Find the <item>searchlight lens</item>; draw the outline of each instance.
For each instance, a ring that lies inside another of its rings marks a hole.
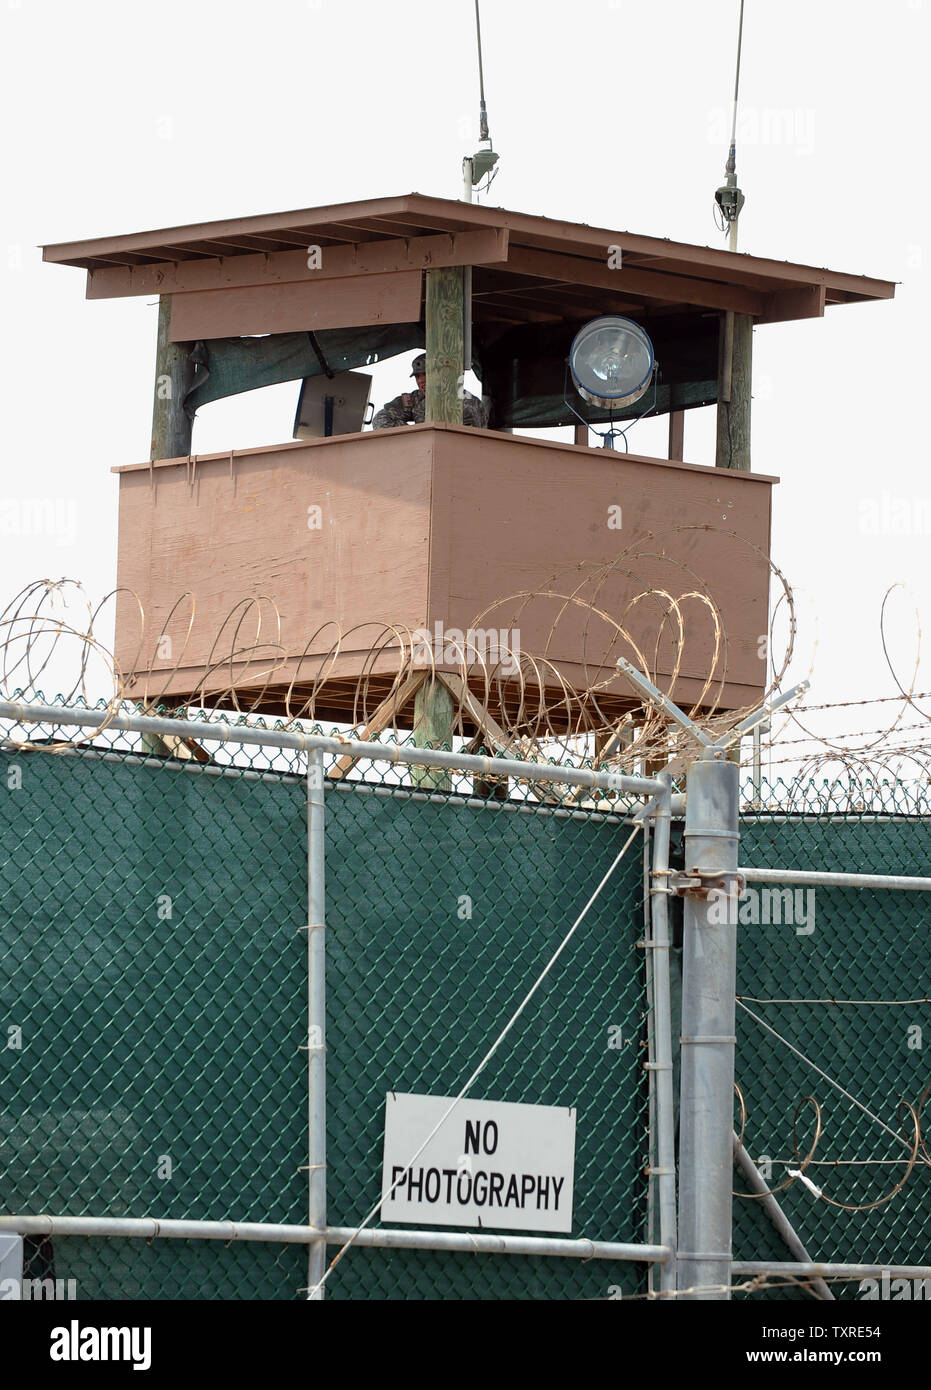
[[[574,383],[580,395],[590,403],[607,408],[619,408],[635,402],[647,391],[655,366],[654,352],[651,340],[641,327],[631,320],[616,316],[604,316],[585,325],[576,336],[570,349],[569,364]]]

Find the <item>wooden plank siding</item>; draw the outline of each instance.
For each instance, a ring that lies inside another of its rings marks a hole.
[[[579,566],[607,566],[632,543],[646,551],[578,594],[620,618],[634,594],[651,587],[682,595],[705,582],[719,607],[728,633],[723,708],[747,706],[763,691],[757,640],[768,626],[768,552],[772,479],[454,426],[427,425],[121,468],[116,657],[124,672],[154,668],[146,688],[180,700],[199,690],[206,666],[219,663],[209,688],[269,689],[260,704],[270,711],[280,710],[289,681],[306,694],[317,680],[320,717],[349,717],[363,676],[372,677],[370,713],[398,670],[398,659],[383,648],[390,625],[469,628],[488,606],[517,593],[537,593],[556,576],[554,588],[570,594],[586,577]],[[615,658],[632,653],[607,624],[586,606],[539,598],[497,604],[479,625],[507,629],[517,616],[522,651],[554,661],[565,680],[579,689],[610,679],[606,705],[621,710],[632,698],[612,668]],[[696,601],[688,601],[688,632],[676,698],[697,700],[712,657],[712,626]],[[652,600],[637,605],[628,619],[631,633],[652,659],[663,607]],[[172,609],[185,593],[193,596],[194,622],[185,647],[192,600],[182,602],[171,619],[172,659],[156,658],[157,641]],[[221,662],[234,645],[228,616],[244,598],[257,601],[237,638],[236,660]],[[673,643],[664,637],[658,658],[660,684],[671,669]],[[320,661],[334,646],[337,628],[344,634],[341,648],[321,674]],[[138,607],[136,594],[148,618],[140,657]],[[622,507],[622,529],[607,526],[610,506]],[[280,645],[280,653],[243,651],[255,642]],[[322,509],[319,529],[307,526],[314,505]],[[141,696],[145,683],[137,678],[129,692]],[[261,609],[266,619],[257,633],[254,615]],[[559,608],[567,610],[551,632]]]
[[[376,324],[415,323],[420,319],[422,292],[422,271],[416,270],[391,273],[183,293],[172,295],[171,341],[179,341],[307,330],[311,331]]]

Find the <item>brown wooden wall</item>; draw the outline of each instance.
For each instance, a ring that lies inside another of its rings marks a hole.
[[[117,603],[116,657],[124,673],[153,668],[146,694],[182,698],[197,690],[205,670],[236,649],[240,655],[217,671],[209,686],[262,684],[274,661],[267,651],[244,652],[256,642],[280,644],[288,658],[272,677],[276,688],[293,679],[303,688],[321,678],[318,662],[299,659],[309,643],[318,655],[332,649],[337,623],[345,637],[325,674],[344,683],[342,695],[320,705],[337,718],[352,680],[367,671],[390,673],[397,660],[383,650],[386,625],[468,628],[489,605],[508,598],[483,617],[480,626],[519,629],[521,651],[556,662],[564,678],[581,689],[612,674],[615,658],[637,656],[591,605],[619,619],[632,595],[661,589],[677,597],[704,587],[711,591],[726,626],[727,654],[716,670],[726,681],[718,702],[726,709],[748,705],[761,693],[765,668],[758,655],[758,639],[767,632],[769,577],[767,563],[772,479],[452,426],[417,426],[120,469],[119,585],[138,594],[145,611],[145,637],[140,655],[138,606],[127,593]],[[688,620],[681,679],[672,696],[685,703],[697,700],[713,657],[713,623],[697,600],[682,600]],[[630,616],[628,628],[666,689],[677,636],[660,600],[649,596]],[[235,637],[230,615],[245,598],[262,599],[263,624],[257,632],[254,607]],[[155,647],[171,608],[187,592],[169,625],[171,655],[157,656]],[[593,581],[591,566],[609,566],[632,544],[642,550]],[[564,600],[539,597],[544,586],[558,589]],[[614,692],[623,700],[631,691],[615,677]],[[536,593],[529,602],[507,596]]]

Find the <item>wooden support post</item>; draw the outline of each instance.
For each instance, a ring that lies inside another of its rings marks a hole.
[[[589,432],[587,426],[581,423],[576,423],[574,427],[574,444],[577,445],[587,446]]]
[[[150,456],[150,460],[190,456],[192,440],[192,422],[185,413],[183,405],[185,394],[191,382],[192,370],[189,358],[193,343],[172,343],[170,339],[171,295],[161,294],[159,304]],[[163,757],[189,758],[193,757],[200,761],[209,760],[209,755],[194,742],[145,733],[141,737],[143,751]],[[156,706],[150,706],[143,712],[154,713]]]
[[[594,740],[594,768],[601,768],[605,760],[606,752],[610,753],[620,745],[620,741],[614,736],[610,730],[604,729],[595,733]]]
[[[414,696],[414,722],[413,739],[415,747],[451,750],[455,707],[452,695],[439,677],[434,675],[426,677]],[[423,790],[447,792],[452,788],[451,774],[444,770],[413,765],[411,769],[413,784]]]
[[[464,321],[463,278],[461,266],[426,270],[426,389],[425,422],[463,424],[463,415],[461,391],[463,383]]]
[[[603,729],[596,732],[594,740],[594,749],[595,753],[594,764],[595,768],[602,768],[608,758],[622,749],[628,748],[632,745],[635,735],[635,729],[633,723],[621,724],[616,730]]]
[[[672,410],[669,415],[668,454],[668,460],[684,461],[684,426],[685,412],[680,410]]]
[[[380,703],[364,727],[354,737],[359,741],[373,740],[391,724],[397,726],[403,706],[415,695],[418,688],[427,677],[425,673],[421,672],[410,677]],[[359,759],[354,755],[347,755],[336,760],[327,773],[329,779],[338,780],[346,775]]]
[[[462,267],[426,269],[425,311],[426,327],[426,388],[425,423],[463,424],[462,400],[464,341],[464,289]],[[435,675],[421,686],[414,697],[414,746],[451,749],[455,704],[448,689]],[[426,789],[445,791],[451,790],[451,775],[440,770],[413,767],[414,784]]]
[[[190,385],[192,373],[189,357],[193,343],[172,343],[170,339],[171,295],[161,295],[159,299],[156,363],[150,460],[188,456],[191,450],[192,434],[192,422],[184,412],[184,396]]]
[[[471,692],[466,681],[457,673],[445,673],[444,680],[463,714],[467,714],[472,718],[477,731],[469,747],[469,751],[476,751],[479,745],[514,756],[513,741]],[[473,798],[507,800],[509,793],[509,779],[505,777],[489,777],[485,779],[476,774],[473,778]]]
[[[750,471],[752,343],[753,318],[747,314],[729,313],[722,323],[719,356],[716,454],[715,461],[717,467]],[[726,322],[732,319],[732,327]]]

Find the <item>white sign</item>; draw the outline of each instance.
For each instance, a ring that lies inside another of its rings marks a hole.
[[[386,1098],[382,1219],[405,1223],[570,1233],[572,1222],[576,1109],[467,1100],[459,1101],[426,1146],[417,1153],[452,1104],[452,1098],[391,1093]]]

